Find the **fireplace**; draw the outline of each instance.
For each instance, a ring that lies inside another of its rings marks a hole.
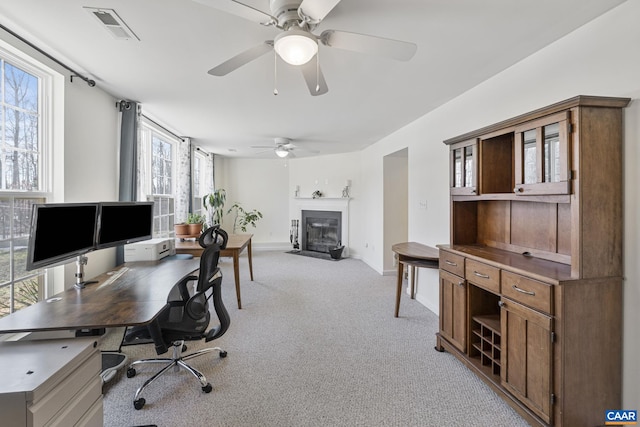
[[[302,210],[301,215],[301,225],[300,229],[301,241],[301,249],[304,250],[325,253],[329,253],[329,250],[335,248],[340,245],[342,238],[342,213],[338,211]]]
[[[317,199],[307,198],[295,198],[295,202],[294,209],[296,213],[293,218],[299,221],[298,233],[297,234],[299,244],[298,248],[305,251],[305,247],[301,245],[306,243],[307,237],[302,215],[305,210],[306,212],[305,217],[316,212],[332,212],[335,217],[339,218],[340,224],[337,228],[338,237],[335,239],[334,248],[339,240],[344,247],[342,257],[349,257],[349,206],[351,198],[342,198],[322,197]]]

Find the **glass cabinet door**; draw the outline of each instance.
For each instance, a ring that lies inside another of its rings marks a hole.
[[[477,140],[467,141],[454,145],[450,148],[451,164],[450,180],[451,194],[462,195],[472,195],[476,194],[477,170]]]
[[[520,125],[515,129],[515,156],[514,160],[515,172],[515,185],[514,192],[521,195],[570,194],[569,142],[568,131],[570,122],[568,111]]]

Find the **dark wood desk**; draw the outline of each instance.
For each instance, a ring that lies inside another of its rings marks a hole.
[[[252,249],[251,244],[252,234],[229,234],[226,248],[220,252],[222,257],[233,257],[233,262],[234,276],[238,308],[241,309],[241,296],[240,285],[239,262],[239,256],[246,247],[248,260],[250,276],[250,280],[253,281],[252,260]],[[196,257],[200,257],[203,251],[197,240],[186,240],[176,239],[175,247],[178,254],[190,254]]]
[[[178,259],[171,257],[159,261],[126,263],[112,270],[115,274],[123,267],[129,269],[111,283],[105,283],[112,275],[106,273],[94,278],[99,282],[89,284],[83,289],[72,288],[16,312],[0,320],[0,333],[58,330],[91,329],[142,325],[151,323],[165,306],[169,292],[176,283],[199,268],[199,259]]]
[[[392,245],[392,251],[396,254],[398,261],[397,286],[396,292],[395,315],[398,318],[403,278],[404,264],[411,266],[411,274],[410,293],[411,299],[415,299],[415,277],[416,267],[431,268],[439,268],[439,250],[435,248],[414,242],[405,242]]]

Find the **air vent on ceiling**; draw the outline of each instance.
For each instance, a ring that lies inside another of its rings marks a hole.
[[[118,15],[113,9],[85,7],[83,8],[97,19],[109,32],[114,38],[121,40],[140,40],[137,36]]]

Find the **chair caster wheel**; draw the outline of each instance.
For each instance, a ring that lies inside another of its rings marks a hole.
[[[202,391],[206,393],[210,393],[211,392],[213,388],[211,384],[209,382],[206,386],[202,387]]]
[[[137,410],[139,410],[143,408],[146,402],[147,401],[143,398],[141,398],[134,401],[134,408]]]
[[[224,358],[227,357],[227,351],[220,351],[219,356],[220,358]]]
[[[182,346],[182,350],[180,351],[185,352],[187,351],[187,347],[188,346],[184,345]]]
[[[128,368],[126,374],[127,378],[131,378],[135,376],[136,374],[136,370],[133,368]]]

